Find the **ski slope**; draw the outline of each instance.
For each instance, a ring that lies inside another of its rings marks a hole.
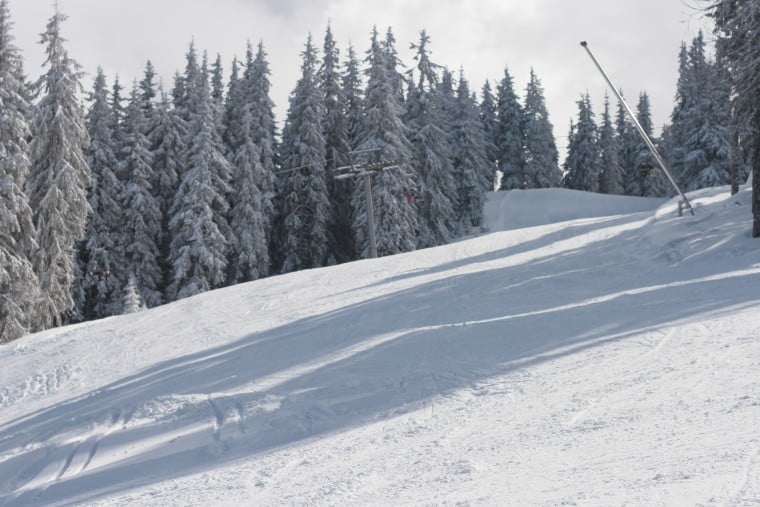
[[[555,189],[492,194],[487,206],[488,234],[449,245],[396,256],[283,275],[208,293],[147,311],[48,331],[0,347],[0,505],[420,505],[677,505],[758,505],[760,499],[760,240],[750,238],[750,189],[731,197],[725,187],[690,193],[697,216],[676,217],[676,201],[612,197]]]

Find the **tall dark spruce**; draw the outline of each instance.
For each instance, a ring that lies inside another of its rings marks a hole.
[[[37,83],[41,93],[33,129],[31,178],[28,183],[28,192],[38,234],[38,247],[33,256],[33,264],[41,286],[43,296],[38,308],[40,316],[39,327],[44,329],[61,325],[72,317],[75,306],[71,291],[76,274],[75,259],[77,242],[84,238],[87,215],[92,211],[87,198],[87,189],[91,183],[91,171],[84,154],[89,138],[77,96],[81,89],[79,65],[68,56],[61,33],[61,26],[67,16],[57,11],[51,18],[40,40],[46,47],[46,63],[48,70]]]

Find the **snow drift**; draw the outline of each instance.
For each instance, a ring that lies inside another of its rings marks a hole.
[[[734,197],[723,188],[690,193],[697,216],[676,217],[676,202],[604,196],[561,190],[525,191],[492,194],[487,210],[491,232],[475,239],[402,255],[289,274],[208,293],[147,311],[40,333],[0,347],[0,505],[102,504],[107,505],[518,503],[522,504],[733,503],[760,502],[760,294],[760,257],[757,240],[750,238],[749,188]]]

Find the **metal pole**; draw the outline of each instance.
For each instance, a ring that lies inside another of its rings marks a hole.
[[[636,117],[634,113],[622,96],[589,48],[586,41],[583,41],[579,44],[584,48],[607,83],[623,106],[634,125],[670,182],[688,208],[691,214],[695,214],[690,202],[681,190],[668,170],[664,161],[652,141],[642,127]]]
[[[377,252],[375,232],[374,213],[371,185],[371,173],[365,170],[364,175],[364,180],[366,203],[367,222],[368,230],[368,235],[370,250],[370,258],[377,258]]]

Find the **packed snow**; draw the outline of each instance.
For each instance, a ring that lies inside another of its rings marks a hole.
[[[689,193],[697,215],[677,217],[677,201],[605,196],[559,189],[492,193],[485,209],[490,230],[479,237],[411,253],[278,276],[207,293],[150,310],[48,331],[0,347],[0,505],[94,504],[99,505],[445,504],[594,505],[758,505],[760,496],[760,242],[751,238],[750,188],[732,197],[725,187]]]

